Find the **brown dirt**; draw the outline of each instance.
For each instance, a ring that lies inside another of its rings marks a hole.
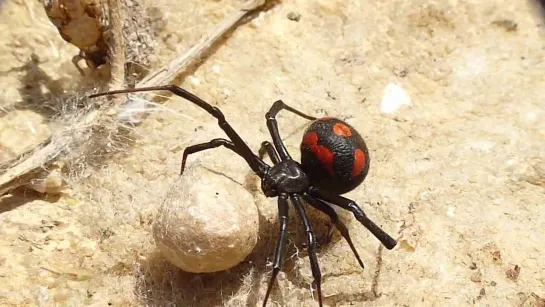
[[[470,1],[452,5],[427,1],[287,0],[241,26],[216,47],[204,63],[193,70],[181,85],[219,107],[254,150],[262,140],[269,138],[263,116],[276,98],[311,114],[337,116],[357,127],[367,141],[373,162],[365,184],[347,195],[361,204],[371,218],[401,241],[394,251],[379,249],[379,243],[360,225],[352,221],[349,227],[366,267],[362,273],[345,242],[337,239],[319,250],[326,306],[540,306],[545,296],[545,210],[545,128],[543,104],[545,25],[526,1]],[[82,171],[64,196],[47,198],[24,189],[0,198],[0,306],[106,306],[166,306],[169,302],[181,306],[256,306],[261,303],[270,269],[265,258],[272,256],[276,234],[275,201],[254,192],[261,213],[262,237],[249,261],[225,272],[199,275],[180,272],[156,253],[150,233],[154,213],[177,174],[184,146],[222,135],[213,118],[183,100],[172,97],[166,106],[193,119],[167,112],[154,113],[129,136],[137,140],[128,146],[115,139],[115,152],[100,157]],[[62,93],[80,90],[81,78],[70,59],[78,50],[63,41],[47,19],[39,2],[10,0],[0,6],[0,122],[15,117],[6,115],[16,106],[32,111],[26,126],[15,127],[8,140],[0,140],[2,164],[28,150],[28,128],[39,143],[51,132],[39,117],[49,118],[43,106]],[[152,3],[163,10],[167,23],[159,34],[158,65],[190,47],[213,25],[240,3],[234,0],[158,1]],[[291,235],[289,253],[272,300],[288,306],[315,306],[310,290],[311,274],[304,248],[293,245],[295,233]],[[211,168],[253,190],[258,183],[242,160],[219,148],[206,158]],[[278,120],[287,145],[296,158],[305,120],[283,113]],[[406,102],[391,113],[385,113],[392,96],[394,102]],[[292,20],[295,12],[301,16],[299,21]]]

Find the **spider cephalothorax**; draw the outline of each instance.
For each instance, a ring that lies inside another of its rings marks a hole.
[[[337,206],[353,213],[356,219],[372,233],[387,249],[393,249],[398,243],[367,217],[363,211],[355,202],[340,195],[352,190],[362,183],[368,172],[370,160],[367,147],[361,136],[355,129],[345,122],[335,118],[325,118],[319,119],[305,114],[285,104],[280,100],[276,101],[266,115],[266,122],[274,144],[264,141],[260,147],[267,152],[273,164],[269,165],[253,152],[226,120],[222,112],[196,96],[181,88],[173,85],[120,90],[96,94],[89,96],[94,97],[112,94],[161,90],[169,91],[192,102],[214,116],[229,139],[217,138],[205,143],[189,146],[184,150],[180,175],[183,173],[188,155],[201,151],[223,146],[245,159],[249,166],[261,179],[261,188],[266,197],[277,197],[280,232],[275,251],[272,274],[263,304],[265,306],[281,266],[288,220],[288,199],[292,203],[307,235],[307,246],[313,276],[315,280],[319,303],[322,307],[321,274],[317,259],[315,239],[310,222],[305,212],[303,199],[310,205],[326,214],[349,245],[362,268],[363,263],[351,240],[347,227],[341,222],[331,205]],[[301,163],[297,162],[291,157],[281,139],[276,119],[277,113],[284,109],[313,121],[305,132],[301,146]]]

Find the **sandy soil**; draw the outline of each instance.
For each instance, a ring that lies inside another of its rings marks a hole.
[[[345,242],[336,239],[320,248],[319,259],[324,277],[323,289],[327,306],[545,306],[545,132],[543,90],[545,79],[545,24],[526,1],[430,1],[287,0],[249,22],[242,24],[198,67],[187,76],[181,85],[219,107],[254,150],[268,137],[263,114],[278,98],[308,113],[341,117],[357,128],[366,139],[372,158],[371,172],[363,185],[347,195],[356,200],[379,225],[399,239],[400,245],[394,251],[380,250],[378,241],[354,221],[349,226],[367,268],[362,272]],[[4,306],[168,306],[258,306],[263,299],[276,235],[275,202],[254,191],[258,182],[244,163],[225,149],[202,155],[204,163],[253,192],[261,214],[261,241],[246,262],[226,272],[200,275],[181,272],[164,260],[155,250],[150,231],[154,213],[177,174],[184,146],[222,135],[213,118],[179,98],[171,98],[166,106],[191,118],[168,112],[155,113],[132,132],[133,143],[126,146],[112,138],[115,149],[80,171],[78,181],[71,182],[70,191],[59,197],[45,197],[24,189],[0,198],[0,303]],[[78,50],[64,42],[50,25],[38,1],[10,0],[0,6],[0,128],[0,158],[4,164],[49,137],[48,113],[39,108],[60,94],[78,91],[80,76],[69,60]],[[164,12],[167,24],[158,38],[157,62],[163,62],[192,46],[221,17],[233,10],[238,1],[154,1]],[[291,232],[290,249],[270,305],[317,306],[309,289],[312,277],[304,248],[296,244],[296,228]],[[278,119],[287,145],[295,157],[306,121],[284,113]],[[25,106],[22,111],[12,112],[12,106]]]

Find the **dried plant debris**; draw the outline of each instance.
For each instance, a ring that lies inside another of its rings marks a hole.
[[[57,97],[61,102],[53,104],[59,108],[60,118],[54,120],[58,126],[50,141],[18,160],[22,162],[10,167],[5,165],[6,172],[0,174],[0,196],[18,187],[24,185],[40,192],[44,191],[61,192],[65,189],[65,177],[71,182],[76,181],[78,177],[86,176],[86,166],[98,166],[109,157],[121,152],[123,148],[132,144],[131,128],[121,123],[122,119],[132,115],[136,111],[126,108],[118,117],[116,109],[123,103],[123,99],[110,101],[106,99],[88,101],[87,96],[82,93],[68,98]],[[185,53],[179,56],[138,82],[137,87],[154,86],[170,82],[191,63],[208,49],[241,19],[251,11],[245,9],[239,9],[226,17],[221,21],[195,45]],[[47,168],[60,157],[68,165],[64,169],[73,170],[71,174],[53,173]],[[155,25],[155,31],[160,31],[162,25],[160,15],[152,10],[154,18],[151,23]],[[39,174],[40,181],[31,181],[39,170],[48,170]],[[261,1],[257,0],[249,3],[254,5],[252,9],[259,9]],[[111,78],[109,86],[119,88],[115,81],[116,78]],[[134,51],[128,50],[125,45],[125,53],[113,52],[112,55],[126,54]],[[115,69],[119,65],[112,65],[112,75],[114,75]],[[144,52],[136,52],[134,56],[143,56]],[[151,33],[142,30],[137,37],[142,37],[142,33]],[[145,49],[146,43],[135,47]],[[129,82],[125,72],[125,78],[122,82]],[[120,61],[112,61],[112,64],[116,64]],[[128,57],[128,62],[135,58]],[[116,37],[122,36],[118,33]],[[152,27],[149,31],[154,31]]]
[[[81,74],[85,75],[84,69],[79,65],[83,59],[92,72],[101,66],[110,64],[108,54],[108,41],[110,37],[110,24],[107,4],[103,1],[97,0],[42,0],[45,11],[50,20],[57,28],[62,38],[80,49],[80,53],[74,56],[72,61]],[[125,44],[125,61],[129,67],[135,66],[142,67],[149,66],[151,61],[148,57],[155,51],[156,46],[152,22],[143,6],[135,0],[120,0],[122,8],[123,33]],[[128,72],[132,75],[135,70]]]
[[[102,65],[107,63],[107,47],[105,35],[107,28],[107,12],[98,0],[43,0],[43,4],[47,15],[51,21],[58,29],[59,33],[64,40],[72,44],[80,49],[80,53],[71,60],[83,76],[84,72],[79,65],[80,60],[84,60],[89,68],[94,69]]]
[[[494,25],[504,29],[507,32],[514,32],[517,30],[518,26],[518,24],[512,20],[508,19],[499,19],[501,20],[496,20],[492,22],[492,25]]]
[[[41,193],[50,193],[57,194],[62,192],[66,187],[65,169],[75,173],[68,175],[72,178],[77,178],[77,173],[81,168],[77,165],[81,164],[78,157],[84,157],[86,165],[92,157],[92,147],[94,143],[90,133],[98,128],[111,129],[103,122],[97,128],[95,117],[97,105],[88,99],[85,95],[80,94],[67,97],[58,97],[59,116],[54,119],[54,127],[48,142],[35,146],[34,150],[26,154],[18,160],[9,161],[5,164],[0,165],[0,169],[4,171],[0,175],[0,196],[19,186],[26,186]],[[60,157],[65,157],[65,163],[54,164],[55,160]],[[104,135],[100,135],[101,139],[108,140]]]

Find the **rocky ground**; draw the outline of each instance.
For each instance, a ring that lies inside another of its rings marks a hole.
[[[322,268],[325,304],[331,306],[545,306],[545,146],[543,86],[545,79],[545,24],[528,1],[430,1],[285,0],[238,27],[180,84],[219,107],[252,148],[258,150],[261,141],[269,138],[263,116],[274,100],[281,99],[299,109],[318,116],[337,116],[357,128],[367,141],[373,163],[364,185],[346,195],[357,201],[378,224],[401,242],[393,251],[381,250],[378,241],[354,220],[348,224],[366,267],[363,273],[346,243],[337,237],[320,247],[318,258]],[[167,306],[259,306],[264,296],[276,234],[276,202],[259,194],[258,181],[241,159],[222,149],[202,154],[200,162],[213,171],[205,176],[225,176],[237,183],[236,187],[250,191],[259,209],[260,234],[257,246],[245,262],[228,271],[203,275],[180,272],[156,251],[150,228],[162,199],[177,178],[182,149],[190,144],[223,136],[213,117],[174,96],[165,105],[176,112],[155,112],[129,134],[133,142],[125,145],[119,137],[112,139],[112,151],[89,160],[63,195],[55,197],[20,189],[0,199],[0,306],[107,306]],[[55,131],[48,113],[39,107],[61,94],[81,91],[82,78],[70,60],[78,50],[61,39],[37,1],[9,0],[0,6],[0,162],[4,164],[46,140]],[[241,3],[235,0],[154,1],[167,23],[158,30],[155,66],[190,48],[212,26]],[[297,228],[292,224],[286,261],[271,303],[286,306],[317,306],[309,290],[312,279],[305,249],[298,242]],[[289,150],[298,158],[298,147],[306,121],[288,113],[280,115],[279,124]],[[320,218],[314,220],[320,233]]]

